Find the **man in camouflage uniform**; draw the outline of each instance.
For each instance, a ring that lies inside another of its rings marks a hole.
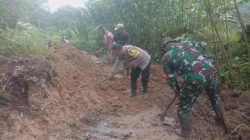
[[[181,131],[180,135],[184,137],[189,137],[191,133],[191,124],[189,118],[189,113],[191,109],[193,104],[198,96],[205,90],[207,95],[208,95],[217,119],[218,121],[223,123],[224,121],[222,114],[221,107],[218,100],[217,89],[217,83],[216,74],[217,72],[213,65],[193,46],[190,44],[185,43],[181,43],[173,41],[169,38],[166,38],[163,44],[163,46],[166,52],[162,60],[163,62],[163,68],[165,75],[165,79],[169,81],[170,86],[177,92],[174,93],[179,93],[180,103],[178,114],[181,126]],[[181,87],[179,87],[175,76],[175,73],[183,77],[184,81]]]

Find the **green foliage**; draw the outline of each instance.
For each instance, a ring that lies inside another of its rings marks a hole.
[[[203,41],[207,43],[202,49],[207,54],[215,56],[214,60],[220,73],[222,81],[224,85],[237,86],[241,85],[250,86],[249,73],[249,61],[250,49],[248,43],[244,42],[243,33],[242,29],[239,23],[239,18],[234,3],[230,1],[222,0],[118,0],[90,0],[85,3],[86,8],[75,8],[68,6],[63,7],[52,13],[49,12],[46,4],[46,0],[0,0],[0,49],[12,54],[23,53],[42,54],[47,53],[47,49],[41,48],[49,41],[59,41],[62,36],[66,36],[70,43],[79,48],[91,52],[98,50],[102,47],[102,39],[103,35],[98,34],[94,29],[97,25],[102,24],[106,26],[109,31],[113,32],[114,26],[118,23],[123,23],[130,36],[131,44],[142,48],[148,51],[156,63],[160,62],[161,58],[164,53],[160,48],[161,43],[160,38],[168,36],[180,40],[186,40]],[[249,0],[237,0],[237,4],[241,5],[239,8],[242,12],[242,21],[249,22]],[[16,24],[20,21],[26,22],[21,24]],[[31,23],[31,26],[25,23]]]
[[[45,55],[49,53],[49,49],[46,47],[49,42],[58,41],[60,40],[59,33],[55,32],[55,29],[50,25],[53,25],[52,14],[47,10],[45,5],[47,0],[35,0],[37,1],[29,0],[0,0],[0,46],[1,54],[13,55],[25,53],[37,55],[41,56]]]
[[[17,22],[19,17],[23,16],[23,9],[19,6],[22,4],[22,0],[18,1],[20,0],[7,0],[9,1],[4,0],[0,0],[0,22],[3,23],[7,24],[8,26],[13,27],[15,26]]]
[[[250,83],[249,78],[249,72],[247,72],[249,66],[247,56],[248,48],[245,42],[240,42],[242,39],[242,31],[239,24],[238,17],[233,3],[228,1],[222,1],[212,0],[208,1],[204,0],[189,0],[185,1],[181,0],[162,0],[158,1],[146,0],[118,0],[120,1],[112,0],[97,0],[93,1],[88,1],[86,5],[89,15],[85,16],[89,24],[85,24],[85,26],[80,26],[80,28],[92,27],[94,25],[104,24],[110,31],[113,31],[113,27],[118,23],[124,23],[127,31],[130,35],[132,44],[147,50],[150,54],[155,62],[159,62],[163,54],[164,54],[159,47],[161,43],[159,42],[160,38],[168,36],[174,38],[178,37],[183,40],[188,38],[197,41],[204,41],[208,43],[203,49],[206,54],[212,55],[214,54],[217,67],[221,75],[222,81],[224,85],[239,86],[244,81],[246,86],[250,85],[245,83]],[[239,57],[241,60],[236,63],[233,59]],[[85,36],[81,36],[81,39],[86,38]],[[94,42],[99,46],[98,45],[98,41]],[[241,1],[241,3],[245,3],[245,1]],[[80,32],[84,34],[88,32]],[[239,69],[240,66],[244,69]],[[90,39],[95,39],[94,37]]]
[[[64,7],[61,8],[57,10],[59,11],[54,12],[53,15],[53,19],[52,21],[54,25],[56,28],[61,30],[69,28],[74,28],[79,26],[79,22],[81,21],[82,15],[82,10],[80,9],[78,9],[68,6]]]
[[[59,41],[59,37],[52,32],[46,31],[44,29],[40,29],[28,23],[25,23],[19,22],[14,30],[7,27],[6,29],[0,29],[0,45],[1,53],[7,54],[10,55],[14,55],[22,53],[32,54],[42,56],[40,55],[45,55],[49,53],[47,46],[48,41]]]
[[[82,28],[79,30],[68,30],[66,31],[71,34],[68,36],[72,36],[69,39],[72,44],[78,48],[83,49],[89,52],[93,52],[100,48],[101,46],[98,45],[101,43],[96,43],[101,40],[94,30],[90,28],[91,29]]]

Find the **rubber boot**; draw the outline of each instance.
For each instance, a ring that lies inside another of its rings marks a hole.
[[[148,89],[147,91],[148,87],[148,82],[146,81],[142,81],[143,91],[143,96],[146,97],[148,96]]]
[[[135,81],[131,81],[131,92],[130,97],[132,97],[136,96],[137,84],[137,82]]]
[[[189,138],[191,134],[191,124],[189,118],[188,120],[189,112],[187,111],[181,111],[183,112],[178,112],[178,114],[181,126],[181,132],[180,136],[185,138]]]
[[[225,135],[226,134],[228,134],[229,133],[226,123],[224,116],[222,112],[216,112],[216,114],[215,112],[216,116],[215,120],[217,124],[223,127]]]
[[[229,133],[226,122],[224,112],[224,108],[223,110],[220,104],[216,104],[214,105],[212,104],[215,114],[216,117],[215,118],[216,123],[221,126],[223,127],[225,135],[226,134],[228,134]]]

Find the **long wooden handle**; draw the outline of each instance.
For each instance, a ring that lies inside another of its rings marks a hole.
[[[121,70],[114,74],[110,77],[107,78],[103,80],[98,82],[98,83],[95,84],[98,85],[99,85],[104,82],[113,78],[113,76],[114,76],[120,72],[123,71],[129,67],[127,66],[125,67]]]
[[[98,82],[98,83],[95,84],[98,85],[99,85],[104,82],[112,78],[114,76],[110,77],[109,77],[103,80]]]
[[[162,120],[164,120],[164,118],[167,114],[167,112],[176,99],[178,96],[178,94],[176,92],[175,95],[171,102],[169,103],[161,117]]]

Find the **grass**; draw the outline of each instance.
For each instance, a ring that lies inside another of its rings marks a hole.
[[[52,42],[59,41],[60,39],[59,35],[55,32],[35,27],[30,24],[24,23],[18,23],[15,29],[5,28],[7,29],[0,29],[0,48],[1,54],[7,55],[28,54],[39,56],[45,56],[49,54],[51,50],[47,48],[47,46],[48,42]]]

